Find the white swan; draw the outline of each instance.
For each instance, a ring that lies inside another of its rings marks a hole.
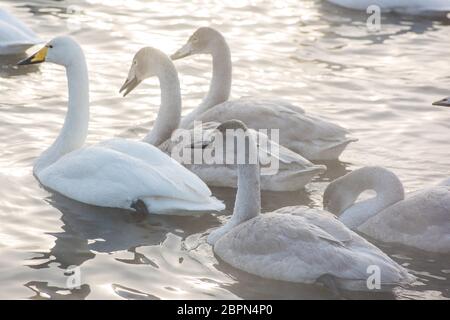
[[[338,287],[351,290],[369,290],[366,281],[371,265],[380,268],[381,282],[381,289],[390,289],[395,285],[412,282],[414,278],[403,268],[374,246],[339,222],[334,215],[324,211],[300,206],[282,208],[270,213],[260,214],[259,168],[257,164],[239,164],[238,169],[239,183],[233,215],[225,225],[211,232],[207,240],[213,247],[214,252],[224,261],[241,270],[266,278],[302,283],[313,283],[323,281],[334,283]],[[221,124],[217,130],[224,132],[228,129],[247,129],[241,121],[233,120]],[[253,138],[249,136],[250,148],[256,148]],[[247,148],[246,152],[255,152]]]
[[[0,8],[0,55],[9,55],[23,53],[29,48],[39,43],[43,42],[31,29],[22,22],[12,15],[3,9]]]
[[[403,185],[394,173],[381,167],[365,167],[354,171],[330,183],[325,190],[323,201],[325,209],[335,214],[340,214],[340,221],[350,228],[355,229],[377,240],[388,242],[397,243],[427,251],[436,252],[450,253],[450,187],[444,184],[431,187],[412,193],[405,200]],[[373,190],[377,193],[375,197],[355,203],[359,195],[366,190]]]
[[[384,11],[389,11],[401,13],[414,14],[429,13],[450,12],[450,0],[326,0],[329,2],[346,8],[365,11],[369,6],[376,5],[380,7]]]
[[[215,29],[207,27],[202,27],[195,32],[184,46],[170,57],[174,60],[197,54],[211,54],[213,62],[213,73],[209,91],[200,106],[182,119],[181,128],[191,127],[194,120],[206,122],[211,121],[222,122],[233,119],[239,119],[252,129],[280,129],[280,144],[300,154],[310,160],[324,160],[337,159],[349,143],[357,140],[347,137],[348,131],[342,127],[313,116],[305,114],[303,110],[287,102],[280,100],[265,100],[243,99],[228,101],[231,89],[232,67],[230,50],[223,35]]]
[[[127,79],[121,89],[125,96],[129,93],[140,83],[147,78],[157,76],[160,82],[162,102],[153,128],[143,141],[159,147],[164,152],[169,153],[183,141],[176,140],[176,135],[183,132],[176,131],[181,117],[181,97],[177,72],[173,63],[164,53],[152,48],[143,48],[137,52],[133,59]],[[297,154],[271,140],[265,134],[252,131],[257,137],[260,146],[259,151],[264,158],[266,164],[276,164],[278,171],[262,176],[262,189],[274,191],[292,191],[301,189],[315,176],[325,171],[326,167],[322,165],[315,165]],[[223,187],[237,187],[237,175],[234,165],[208,164],[196,164],[192,161],[182,163],[210,186]],[[190,130],[189,136],[196,139],[184,141],[194,145],[201,143],[203,130],[207,130],[211,130],[218,126],[217,122],[201,123],[203,129],[201,132],[197,127]],[[170,139],[173,132],[173,139]]]
[[[37,63],[48,61],[64,66],[67,74],[69,95],[68,110],[63,127],[57,139],[37,160],[34,166],[34,174],[43,185],[68,197],[87,204],[106,207],[114,207],[128,209],[133,208],[159,214],[189,214],[189,212],[220,210],[224,209],[224,205],[212,196],[210,190],[199,178],[155,147],[145,143],[120,139],[114,139],[90,146],[82,147],[87,136],[89,117],[89,90],[87,65],[81,48],[71,37],[57,37],[35,54],[19,63],[21,65]]]

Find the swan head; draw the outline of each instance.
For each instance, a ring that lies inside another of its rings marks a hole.
[[[448,98],[445,98],[441,100],[434,102],[433,105],[439,106],[450,107],[450,97],[446,97]]]
[[[323,209],[336,215],[340,215],[354,204],[362,190],[370,189],[365,185],[369,180],[366,178],[370,175],[387,171],[383,168],[373,167],[364,167],[353,171],[341,177],[340,177],[329,183],[324,192],[323,197]]]
[[[28,57],[22,60],[17,63],[19,65],[27,65],[40,63],[45,62],[50,62],[67,67],[79,60],[81,55],[83,55],[82,50],[78,43],[72,38],[68,36],[61,36],[55,38],[48,42],[45,46],[35,53]]]
[[[346,190],[346,185],[344,177],[342,177],[335,180],[328,185],[324,192],[323,199],[323,208],[327,211],[336,215],[339,215],[347,209],[354,203],[355,199],[349,196]]]
[[[186,44],[181,48],[173,54],[171,55],[171,59],[174,60],[182,59],[182,58],[196,54],[211,54],[217,46],[217,42],[221,42],[224,41],[223,36],[216,30],[212,28],[208,27],[201,27],[194,32],[188,40]]]
[[[140,49],[135,55],[133,59],[129,70],[128,75],[126,80],[120,89],[119,93],[123,93],[124,97],[130,93],[134,89],[144,80],[158,75],[160,72],[161,65],[167,64],[168,61],[171,64],[170,60],[164,53],[157,49],[150,47],[146,47]]]

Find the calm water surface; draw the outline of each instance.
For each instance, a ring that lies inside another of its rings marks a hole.
[[[156,80],[149,81],[124,100],[118,93],[134,53],[143,46],[154,46],[172,54],[198,26],[213,25],[225,34],[233,52],[234,74],[233,97],[252,95],[284,98],[350,129],[361,141],[350,146],[339,162],[329,163],[330,170],[311,184],[303,193],[263,193],[263,209],[267,211],[288,205],[298,204],[320,206],[323,189],[330,180],[364,165],[381,165],[396,171],[409,192],[431,185],[450,176],[450,109],[431,107],[431,102],[450,94],[450,23],[442,20],[384,15],[381,33],[374,34],[367,31],[364,14],[343,10],[316,0],[262,1],[146,1],[142,0],[120,1],[87,0],[59,1],[4,1],[0,4],[27,23],[46,40],[60,34],[71,34],[83,45],[89,65],[91,86],[91,119],[88,143],[116,136],[141,138],[150,127],[159,105],[159,88]],[[232,210],[234,190],[214,190],[215,194],[226,201],[228,209],[224,214],[199,218],[141,217],[129,212],[85,206],[43,189],[31,174],[32,162],[56,137],[66,113],[66,79],[62,67],[49,64],[18,69],[14,64],[20,57],[0,57],[0,298],[26,298],[37,299],[60,298],[154,299],[223,298],[318,298],[394,298],[399,299],[450,298],[450,257],[423,253],[402,247],[377,244],[419,278],[417,283],[388,295],[334,294],[325,288],[264,280],[236,270],[217,260],[205,240],[206,233],[223,223]],[[185,59],[176,63],[180,72],[185,113],[196,106],[207,89],[210,75],[210,60],[207,56]],[[71,291],[66,288],[68,266],[80,266],[82,286]]]

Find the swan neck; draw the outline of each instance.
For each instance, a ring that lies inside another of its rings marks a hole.
[[[170,138],[173,131],[179,127],[181,115],[181,98],[179,78],[176,70],[172,62],[168,61],[161,64],[157,74],[159,80],[161,91],[161,104],[153,128],[144,139],[144,141],[153,145],[158,146],[165,141]]]
[[[230,95],[232,79],[232,65],[230,49],[222,35],[217,40],[216,44],[213,48],[212,53],[212,78],[207,96],[205,98],[203,104],[208,108],[212,107],[228,100]]]
[[[257,147],[252,136],[248,135],[249,143],[249,149],[246,148],[246,152],[245,163],[241,164],[237,163],[237,173],[238,177],[237,192],[233,214],[231,220],[232,224],[239,224],[255,217],[260,213],[261,209],[260,180],[260,169],[258,161],[250,161],[249,150],[253,155],[257,155]]]
[[[37,175],[43,169],[50,165],[66,154],[78,149],[84,145],[88,133],[89,115],[89,83],[87,66],[83,52],[80,50],[78,57],[70,64],[66,66],[66,72],[68,87],[68,107],[63,126],[58,136],[54,142],[38,159],[34,167],[34,171]]]
[[[390,206],[404,199],[404,189],[402,183],[395,174],[384,169],[374,168],[365,168],[354,174],[347,182],[345,186],[341,186],[346,190],[343,194],[351,205],[340,215],[340,220],[349,227],[356,228],[365,222],[370,218]],[[376,196],[372,198],[355,203],[360,194],[368,190],[372,190],[376,192]]]

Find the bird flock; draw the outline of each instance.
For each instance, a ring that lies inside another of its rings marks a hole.
[[[323,194],[323,209],[295,206],[281,208],[272,212],[261,213],[261,190],[282,191],[299,191],[316,176],[326,171],[325,165],[313,163],[318,160],[337,160],[349,144],[357,141],[348,130],[283,100],[245,98],[230,100],[232,80],[232,54],[223,34],[211,27],[201,27],[195,31],[181,48],[170,56],[153,47],[141,48],[132,59],[128,74],[120,91],[125,97],[147,79],[156,77],[160,84],[161,105],[151,131],[140,141],[119,138],[109,139],[93,145],[86,145],[89,121],[89,74],[83,48],[70,36],[59,36],[44,44],[40,50],[19,62],[19,66],[48,62],[62,66],[66,70],[68,86],[68,102],[66,118],[57,138],[34,162],[33,172],[37,180],[44,186],[67,197],[90,205],[123,209],[159,215],[197,215],[225,210],[225,205],[213,195],[208,186],[238,188],[233,213],[226,223],[209,234],[207,240],[219,258],[234,267],[261,277],[298,283],[322,283],[332,288],[367,291],[368,268],[375,266],[380,270],[380,291],[413,284],[417,280],[410,272],[368,241],[364,236],[383,242],[400,244],[428,252],[450,254],[450,179],[445,176],[443,182],[406,195],[401,181],[391,170],[376,166],[360,168],[329,183]],[[238,132],[244,133],[245,146],[236,150],[225,148],[225,155],[242,156],[257,155],[256,161],[227,164],[181,163],[171,156],[180,142],[173,138],[176,132],[182,130],[193,138],[186,147],[190,151],[219,150],[216,139],[195,136],[199,124],[213,133],[236,139]],[[212,77],[209,89],[200,105],[182,118],[182,101],[179,77],[174,61],[205,53],[212,57]],[[21,53],[43,41],[17,18],[0,9],[0,55]],[[272,174],[263,174],[263,158],[278,162],[278,170]],[[336,4],[357,9],[365,7],[364,1],[329,0]],[[416,1],[389,1],[397,9],[403,5],[417,8]],[[443,9],[449,2],[435,0],[426,9]],[[261,130],[278,130],[279,136],[275,142]],[[369,190],[375,191],[375,196],[364,200],[358,200],[361,194]],[[437,106],[450,107],[450,97],[432,103]]]

